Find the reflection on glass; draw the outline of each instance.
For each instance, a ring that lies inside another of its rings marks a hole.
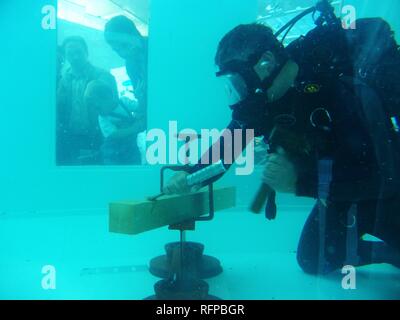
[[[317,0],[259,0],[259,6],[257,22],[264,24],[270,27],[276,32],[292,19],[300,13],[305,11],[306,9],[314,6],[317,2]],[[313,16],[311,14],[302,18],[301,22],[294,25],[288,34],[284,39],[284,44],[287,45],[301,36],[306,34],[315,27]],[[337,15],[340,15],[343,5],[344,0],[333,0],[331,3]],[[286,33],[282,33],[279,37],[280,41]]]
[[[147,122],[147,72],[148,46],[147,35],[148,31],[147,0],[131,1],[114,1],[105,0],[93,2],[87,1],[59,0],[58,5],[57,97],[57,165],[70,166],[95,165],[139,165],[145,163],[145,133]]]

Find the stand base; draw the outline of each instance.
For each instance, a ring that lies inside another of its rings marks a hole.
[[[204,245],[192,242],[183,242],[183,272],[191,278],[201,279],[205,279],[217,276],[223,272],[220,261],[214,257],[203,255]],[[181,242],[176,242],[165,245],[165,249],[167,254],[162,256],[157,257],[151,260],[149,269],[152,275],[165,279],[169,278],[174,274],[173,259],[174,256],[180,256],[181,246]]]
[[[177,281],[161,280],[155,284],[154,288],[156,294],[145,299],[146,300],[222,300],[214,296],[208,294],[209,290],[209,286],[205,281],[201,280],[193,280]]]

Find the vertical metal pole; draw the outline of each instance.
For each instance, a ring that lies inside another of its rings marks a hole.
[[[183,261],[184,253],[183,255],[184,245],[184,241],[185,235],[183,230],[180,230],[180,258],[179,267],[178,280],[181,281],[183,280],[183,265],[184,265]]]

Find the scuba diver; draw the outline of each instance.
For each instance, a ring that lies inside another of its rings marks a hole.
[[[296,18],[275,34],[270,28],[259,24],[240,25],[227,34],[220,42],[215,60],[219,70],[217,76],[226,79],[232,103],[232,120],[226,130],[253,129],[257,137],[263,136],[269,147],[263,180],[271,198],[274,191],[318,199],[303,229],[297,252],[297,261],[304,272],[311,274],[328,274],[348,264],[360,266],[378,263],[388,263],[400,268],[400,153],[399,118],[400,114],[399,89],[400,58],[398,48],[389,25],[382,19],[359,19],[356,30],[344,30],[328,1],[320,1],[315,7]],[[287,29],[285,37],[296,22],[307,13],[320,14],[316,21],[317,27],[285,48],[277,36]],[[185,193],[191,191],[186,180],[187,175],[206,167],[203,161],[175,175],[163,190],[165,194]],[[266,213],[269,219],[275,218],[274,207],[267,202]],[[357,239],[355,246],[348,246],[349,230]],[[372,235],[381,240],[372,242],[364,239],[367,234]],[[209,179],[203,186],[219,179],[221,175]],[[204,157],[212,160],[212,147]],[[357,250],[350,264],[349,258],[351,250]],[[218,146],[223,150],[224,142],[222,137]]]

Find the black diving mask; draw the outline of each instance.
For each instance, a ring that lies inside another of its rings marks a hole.
[[[231,74],[222,75],[218,77],[223,80],[225,86],[229,104],[232,107],[240,103],[246,99],[249,95],[249,88],[247,84],[241,75],[237,73],[229,73]]]
[[[235,105],[245,101],[250,96],[258,92],[264,91],[264,84],[259,77],[255,70],[255,66],[260,62],[261,54],[253,55],[247,61],[237,60],[233,60],[221,66],[220,71],[216,73],[217,77],[225,80],[228,96],[233,110]]]
[[[225,85],[227,90],[230,106],[233,112],[233,119],[242,123],[248,127],[256,129],[262,124],[260,122],[266,114],[267,110],[268,96],[267,92],[276,77],[283,68],[277,67],[269,77],[263,80],[259,76],[255,70],[255,66],[259,64],[266,63],[261,61],[263,53],[259,53],[250,57],[248,61],[234,60],[221,66],[220,71],[216,73],[217,77],[225,80]]]

